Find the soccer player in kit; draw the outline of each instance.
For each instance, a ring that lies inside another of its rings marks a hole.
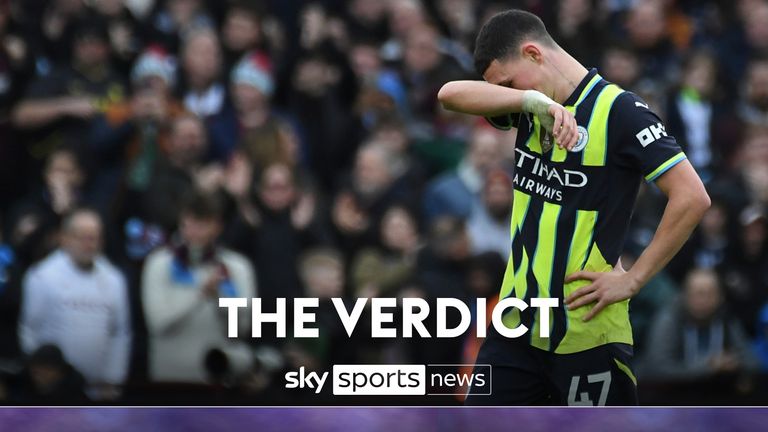
[[[514,296],[529,304],[532,297],[559,298],[559,306],[542,315],[539,308],[508,309],[502,320],[509,329],[524,325],[530,330],[520,339],[505,338],[490,328],[475,363],[492,365],[492,395],[466,398],[467,405],[637,405],[636,381],[631,365],[633,337],[629,320],[629,299],[679,251],[711,203],[705,188],[673,137],[667,135],[661,121],[638,96],[604,80],[595,69],[588,70],[554,42],[539,17],[523,11],[511,10],[494,15],[479,32],[474,53],[476,68],[486,81],[456,81],[445,84],[437,97],[447,109],[486,117],[493,126],[502,129],[516,128],[513,216],[511,223],[511,251],[499,298]],[[654,238],[629,271],[623,270],[619,260],[641,179],[654,183],[669,199]],[[541,318],[549,320],[551,331],[548,338],[540,335]]]

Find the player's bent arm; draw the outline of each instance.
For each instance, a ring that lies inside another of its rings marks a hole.
[[[462,113],[487,117],[494,117],[511,113],[527,112],[535,115],[542,121],[542,125],[556,137],[559,146],[571,149],[576,143],[578,138],[577,123],[572,113],[539,91],[533,90],[520,90],[493,84],[483,81],[461,80],[446,83],[440,90],[437,98],[445,109]]]
[[[632,275],[638,289],[644,285],[670,261],[688,239],[710,205],[711,201],[699,177],[692,166],[687,160],[683,160],[665,173],[656,181],[657,185],[668,198],[668,202],[659,225],[651,242],[641,255],[628,273]]]
[[[523,112],[523,95],[524,91],[501,86],[482,81],[461,80],[449,82],[442,86],[438,94],[438,99],[445,109],[479,116],[492,117],[509,113],[511,112]]]

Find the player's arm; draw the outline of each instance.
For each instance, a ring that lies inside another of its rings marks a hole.
[[[524,112],[536,115],[548,131],[552,133],[560,146],[570,149],[575,145],[578,139],[577,125],[574,116],[562,106],[543,94],[535,90],[520,90],[493,84],[483,81],[461,80],[445,83],[438,93],[438,99],[444,108],[453,111],[490,118],[508,114]]]
[[[683,160],[663,174],[656,182],[660,190],[669,198],[659,225],[651,242],[637,260],[628,273],[638,289],[643,286],[655,275],[664,268],[680,249],[687,240],[704,215],[711,203],[710,199],[698,175],[692,166],[687,160]]]
[[[487,117],[493,117],[513,112],[518,113],[523,111],[523,99],[524,91],[493,84],[483,81],[461,80],[449,82],[442,86],[438,94],[438,99],[445,108],[452,111]],[[540,107],[545,111],[549,104],[555,101],[544,101],[544,105]]]

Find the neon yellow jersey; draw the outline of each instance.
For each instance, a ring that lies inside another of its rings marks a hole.
[[[581,322],[591,305],[569,311],[563,307],[563,298],[590,281],[564,282],[565,276],[580,270],[603,272],[611,271],[622,250],[641,180],[653,181],[686,157],[672,136],[667,135],[661,121],[640,98],[604,80],[593,69],[564,104],[576,116],[580,140],[571,152],[556,147],[555,141],[541,126],[537,117],[527,114],[512,114],[488,120],[500,129],[518,127],[514,181],[514,199],[511,226],[511,252],[500,293],[501,298],[515,296],[529,303],[532,297],[557,297],[561,304],[550,316],[550,338],[540,338],[538,308],[529,308],[522,312],[511,308],[504,317],[505,324],[512,329],[521,323],[529,327],[530,343],[537,348],[558,353],[575,353],[608,343],[633,343],[628,300],[609,306],[589,322]]]

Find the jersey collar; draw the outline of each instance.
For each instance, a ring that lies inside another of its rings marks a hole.
[[[598,69],[592,68],[585,77],[578,85],[574,91],[563,104],[563,106],[578,106],[587,96],[595,86],[602,78],[597,72]]]

